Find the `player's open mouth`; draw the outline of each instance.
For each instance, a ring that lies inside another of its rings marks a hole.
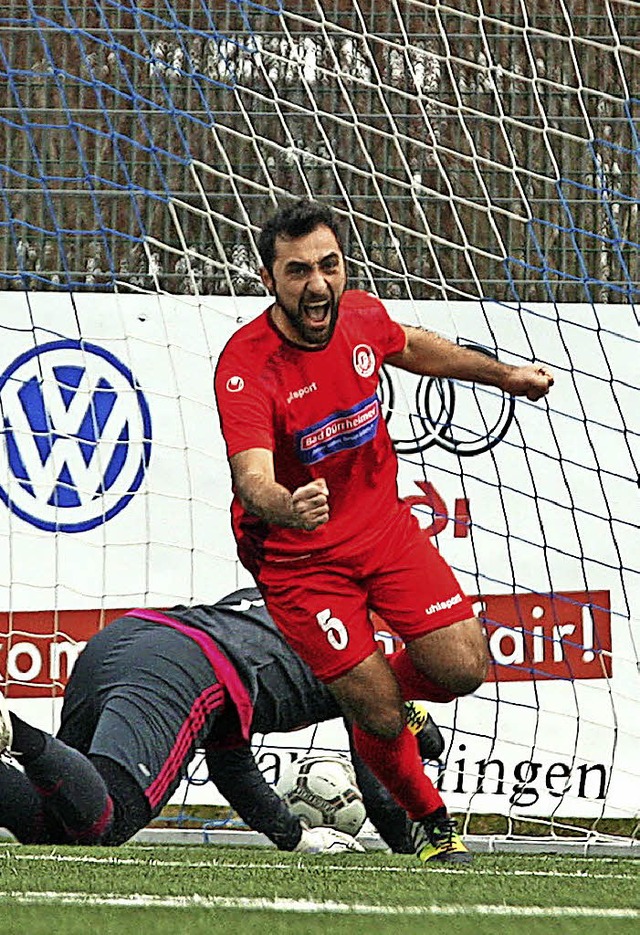
[[[331,305],[331,301],[326,301],[319,303],[305,303],[303,306],[305,316],[314,324],[320,324],[324,323],[330,313]]]

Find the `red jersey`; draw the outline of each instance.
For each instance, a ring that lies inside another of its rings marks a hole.
[[[352,290],[342,294],[336,328],[327,346],[320,348],[302,348],[290,342],[273,326],[268,310],[233,334],[222,352],[216,369],[215,389],[222,430],[229,457],[254,447],[273,451],[276,481],[291,491],[323,476],[329,489],[330,520],[312,532],[271,525],[244,511],[236,496],[232,506],[232,521],[241,560],[254,572],[263,560],[285,561],[321,553],[323,558],[348,554],[382,534],[393,515],[401,506],[397,489],[397,460],[377,396],[379,369],[387,357],[403,350],[406,341],[403,329],[391,320],[381,301],[366,292]]]

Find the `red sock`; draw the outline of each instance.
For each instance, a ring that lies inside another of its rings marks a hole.
[[[437,685],[419,671],[414,665],[407,651],[403,649],[387,657],[388,661],[398,680],[404,700],[413,700],[417,699],[434,701],[440,703],[450,702],[455,699],[457,695]]]
[[[356,750],[366,764],[387,789],[412,820],[420,820],[440,807],[444,807],[444,801],[428,776],[425,775],[419,755],[416,738],[406,726],[398,737],[392,740],[382,739],[365,732],[353,724],[353,737]]]

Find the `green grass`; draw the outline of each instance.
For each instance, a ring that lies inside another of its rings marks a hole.
[[[529,935],[594,931],[619,935],[640,931],[640,863],[634,860],[548,856],[478,855],[471,866],[429,868],[412,858],[375,852],[334,856],[307,856],[280,853],[271,849],[210,846],[128,846],[117,849],[4,846],[0,846],[0,907],[2,935],[79,935],[133,932],[139,935],[233,932],[242,935],[330,935],[348,933],[390,935],[445,929],[448,935],[504,935],[524,931]]]

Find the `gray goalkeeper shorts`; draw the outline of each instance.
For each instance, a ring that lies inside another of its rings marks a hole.
[[[119,764],[139,785],[149,804],[152,816],[158,814],[187,773],[187,768],[196,751],[210,735],[223,710],[226,694],[211,665],[196,643],[186,635],[162,624],[124,616],[112,622],[90,640],[78,659],[66,688],[58,738],[87,755],[105,757]]]

